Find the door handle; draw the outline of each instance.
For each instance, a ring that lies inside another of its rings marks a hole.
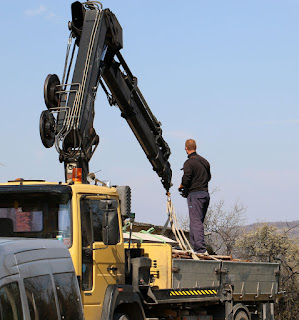
[[[108,271],[113,272],[114,272],[118,270],[117,267],[107,267],[107,271],[110,272]]]

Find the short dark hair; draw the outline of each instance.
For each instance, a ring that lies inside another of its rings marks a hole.
[[[197,146],[195,140],[191,139],[188,139],[185,144],[185,147],[189,150],[196,150]]]

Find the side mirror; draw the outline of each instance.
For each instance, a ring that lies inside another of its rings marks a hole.
[[[131,188],[128,186],[117,186],[116,188],[119,195],[120,207],[121,216],[124,222],[125,218],[126,219],[130,217],[131,209]]]
[[[100,206],[103,211],[104,211],[102,225],[102,229],[103,241],[105,245],[114,245],[118,243],[119,241],[119,225],[117,208],[118,204],[117,200],[101,200],[100,202]]]

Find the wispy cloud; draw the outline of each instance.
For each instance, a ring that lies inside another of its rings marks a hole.
[[[24,13],[26,16],[30,16],[30,17],[42,15],[46,14],[48,11],[47,7],[43,5],[40,5],[39,8],[33,9],[28,9],[24,11]]]
[[[42,5],[41,4],[38,8],[30,9],[28,9],[24,11],[24,15],[28,17],[39,17],[37,16],[48,18],[46,19],[56,20],[61,18],[58,16],[53,12],[49,10],[46,6]]]

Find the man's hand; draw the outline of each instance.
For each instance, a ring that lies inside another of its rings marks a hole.
[[[186,188],[181,184],[180,185],[178,189],[179,192],[182,197],[187,198],[188,192]]]

